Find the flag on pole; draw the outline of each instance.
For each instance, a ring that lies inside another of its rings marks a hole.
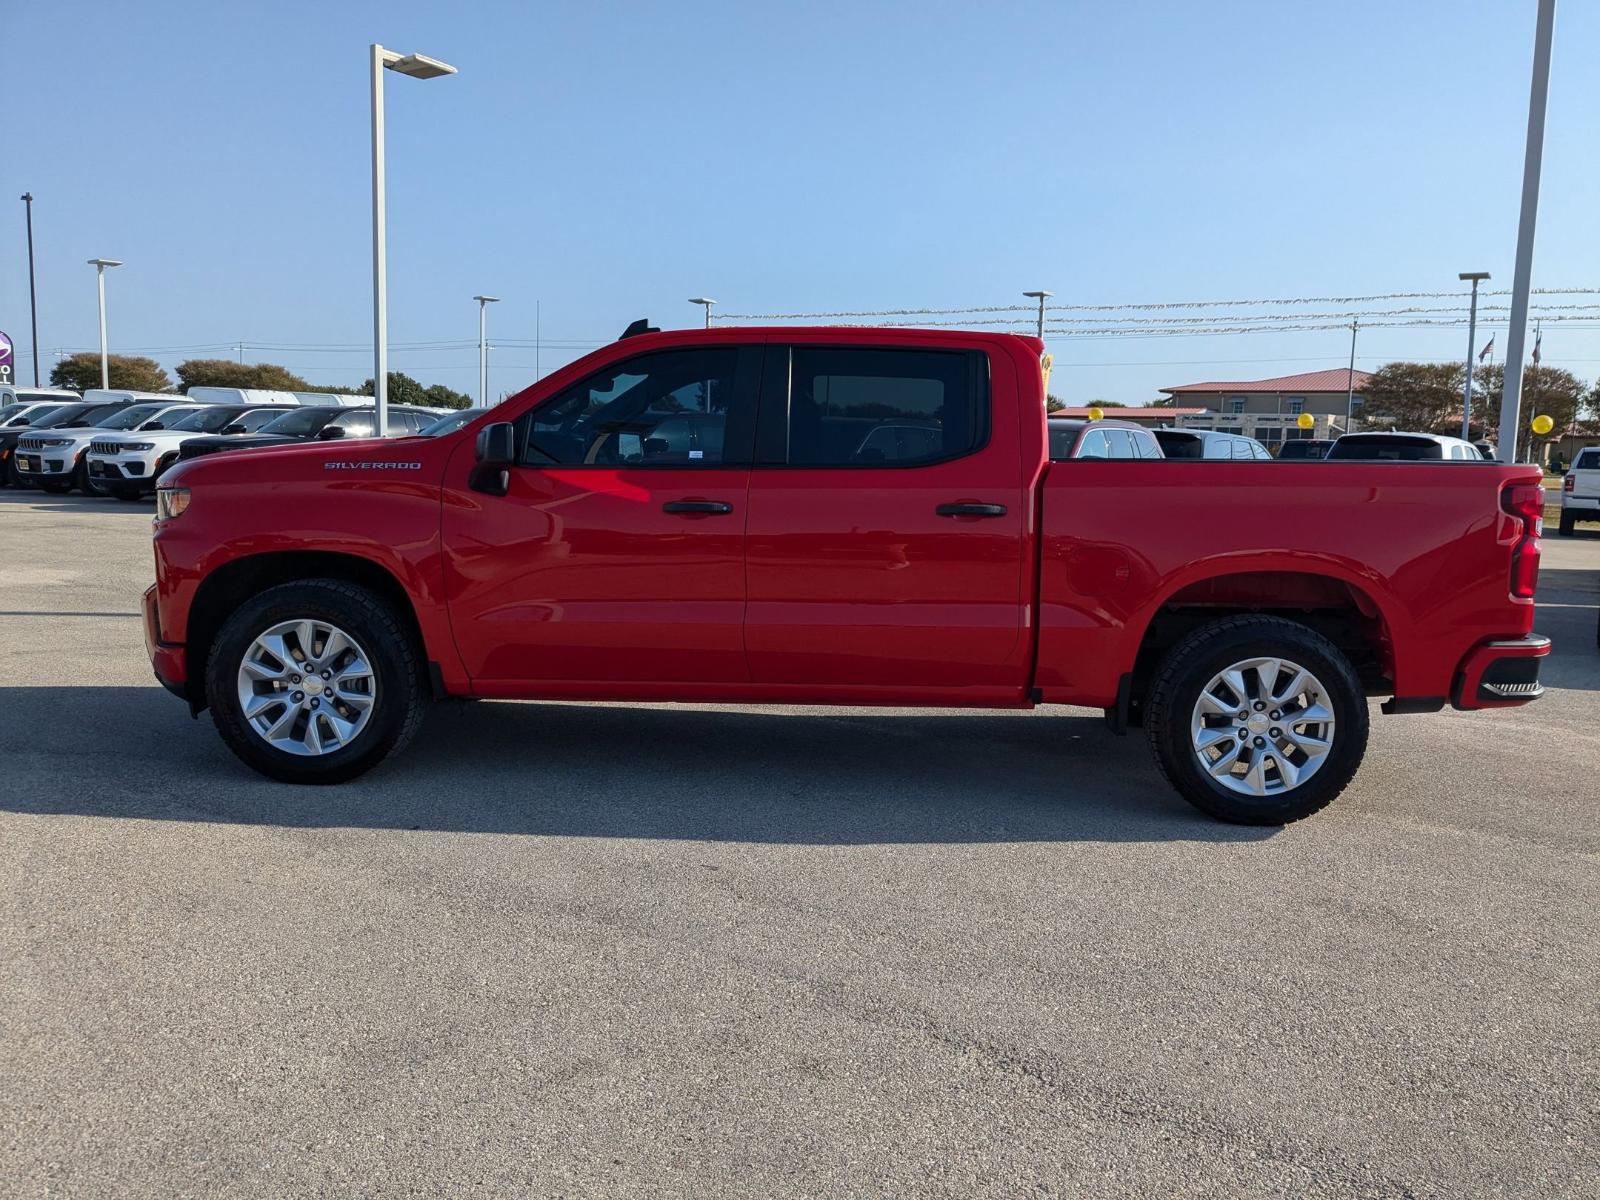
[[[1495,336],[1491,334],[1491,337],[1481,350],[1477,357],[1479,362],[1482,362],[1493,350],[1495,340]]]
[[[1532,352],[1532,361],[1535,366],[1539,366],[1541,359],[1541,353],[1542,331],[1536,330],[1536,338],[1535,345]]]

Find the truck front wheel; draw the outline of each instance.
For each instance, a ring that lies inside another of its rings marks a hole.
[[[1364,690],[1348,659],[1330,640],[1298,622],[1268,615],[1225,618],[1196,629],[1171,649],[1162,663],[1146,701],[1146,729],[1161,770],[1180,793],[1202,811],[1231,823],[1281,826],[1321,810],[1345,788],[1361,762],[1368,738],[1368,712]]]
[[[400,617],[377,595],[365,587],[337,580],[315,580],[274,586],[241,605],[214,639],[206,670],[206,692],[215,725],[225,742],[242,761],[264,774],[284,782],[330,784],[352,779],[401,749],[416,735],[428,698],[420,650]]]

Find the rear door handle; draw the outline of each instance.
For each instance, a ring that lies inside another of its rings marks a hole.
[[[937,515],[951,517],[1000,517],[1006,515],[1007,509],[1005,505],[987,503],[961,502],[938,505],[936,509]]]
[[[721,515],[730,514],[733,510],[732,503],[701,500],[678,500],[665,503],[662,511],[675,514],[710,514]]]

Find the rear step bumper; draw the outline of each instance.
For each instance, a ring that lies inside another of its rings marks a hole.
[[[1453,707],[1464,710],[1518,706],[1539,698],[1545,692],[1539,681],[1540,661],[1551,652],[1550,638],[1535,634],[1530,634],[1520,638],[1489,641],[1479,646],[1466,656],[1457,672],[1452,698]]]

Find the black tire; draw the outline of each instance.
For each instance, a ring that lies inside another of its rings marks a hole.
[[[289,783],[334,784],[355,778],[404,748],[416,734],[428,705],[429,693],[422,651],[404,620],[384,600],[363,586],[335,580],[312,580],[275,586],[243,603],[222,627],[213,643],[205,671],[206,696],[216,728],[229,748],[247,765],[272,778]],[[325,620],[343,629],[364,646],[375,670],[377,696],[370,720],[347,746],[316,757],[295,755],[269,745],[243,718],[236,684],[239,665],[257,635],[279,622],[296,619]]]
[[[1299,622],[1272,616],[1240,616],[1221,619],[1196,629],[1172,648],[1161,664],[1145,701],[1145,724],[1150,743],[1163,774],[1182,796],[1207,814],[1227,822],[1252,825],[1282,825],[1308,817],[1330,803],[1352,779],[1364,755],[1369,732],[1368,704],[1359,679],[1345,655],[1330,640]],[[1243,795],[1216,781],[1201,766],[1191,742],[1190,719],[1204,687],[1227,666],[1254,657],[1281,657],[1299,663],[1323,682],[1335,722],[1333,744],[1320,767],[1301,785],[1263,797]]]
[[[1575,516],[1566,512],[1562,512],[1559,521],[1559,532],[1561,536],[1572,536],[1576,521]]]
[[[71,486],[75,487],[85,496],[93,494],[89,480],[87,459],[86,455],[81,457],[71,477]]]

